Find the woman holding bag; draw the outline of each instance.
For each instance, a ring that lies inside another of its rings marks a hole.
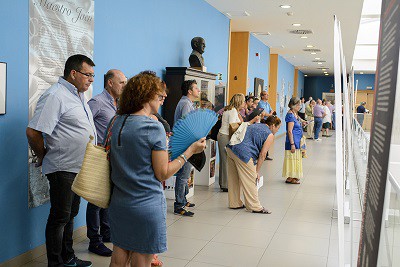
[[[206,143],[204,138],[194,143],[184,152],[182,156],[168,163],[165,131],[161,123],[149,117],[157,112],[165,95],[159,78],[147,71],[130,78],[121,96],[119,103],[118,115],[111,130],[111,146],[110,151],[111,179],[114,185],[109,208],[111,235],[114,244],[110,267],[127,266],[150,267],[154,254],[166,251],[166,203],[161,182],[167,179],[179,170],[187,159],[196,153],[203,151]]]

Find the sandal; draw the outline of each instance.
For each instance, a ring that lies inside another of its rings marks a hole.
[[[292,177],[291,184],[300,184],[300,180],[297,178],[293,178]]]
[[[235,209],[233,210],[237,209],[241,209],[245,208],[245,205],[240,206],[242,207],[238,207],[230,208],[231,209]]]
[[[153,257],[153,259],[151,263],[151,266],[162,266],[163,264],[163,262],[159,260],[157,254],[154,254]]]
[[[292,183],[292,178],[290,177],[288,177],[285,182],[286,183]]]
[[[259,211],[254,211],[253,209],[252,213],[268,214],[269,214],[273,213],[272,212],[268,210],[263,207],[263,209]]]

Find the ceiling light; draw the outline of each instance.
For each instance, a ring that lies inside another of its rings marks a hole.
[[[281,8],[286,9],[288,9],[292,7],[289,5],[280,5]]]
[[[327,72],[325,71],[322,73],[327,74]]]
[[[305,47],[309,48],[313,48],[315,46],[311,45],[308,45]]]
[[[325,71],[327,69],[322,69],[322,71]]]
[[[322,62],[319,62],[316,64],[321,65],[322,65]]]
[[[292,26],[297,27],[301,26],[301,24],[299,23],[293,23]]]
[[[325,76],[328,76],[330,74],[326,73]]]
[[[315,52],[310,53],[313,55],[314,55],[318,54]]]
[[[320,60],[320,58],[318,57],[316,57],[315,60]]]
[[[360,74],[365,74],[362,72],[360,72]]]
[[[303,39],[307,39],[309,37],[305,36],[302,36],[299,38]]]
[[[305,74],[304,77],[307,77],[309,75]]]

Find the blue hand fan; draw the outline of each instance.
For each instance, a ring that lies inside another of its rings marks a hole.
[[[202,138],[207,136],[210,131],[217,121],[219,116],[213,111],[208,109],[198,109],[188,113],[188,114],[181,119],[177,121],[173,128],[173,134],[170,140],[171,161],[180,156],[192,143]]]

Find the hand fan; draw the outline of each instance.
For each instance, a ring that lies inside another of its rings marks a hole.
[[[181,119],[177,121],[173,128],[173,134],[170,140],[171,161],[175,159],[179,156],[194,142],[202,138],[207,136],[210,131],[217,121],[219,116],[213,111],[208,109],[197,109],[189,113]],[[194,155],[189,160],[196,169],[200,171],[205,162],[205,155],[204,152],[198,154],[203,154],[204,156]]]

